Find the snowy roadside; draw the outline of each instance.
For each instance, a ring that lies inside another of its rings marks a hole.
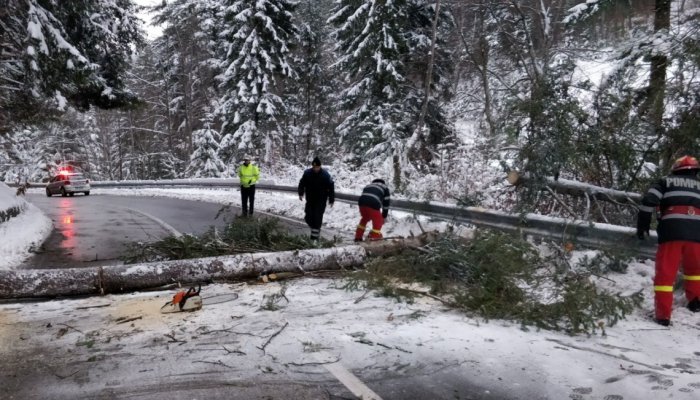
[[[285,385],[293,389],[298,382],[310,387],[325,387],[326,394],[301,398],[287,393],[289,399],[306,398],[353,397],[334,379],[329,367],[341,367],[355,374],[368,388],[389,398],[443,399],[452,398],[474,398],[453,388],[461,385],[478,387],[483,398],[506,399],[696,399],[700,390],[700,350],[697,345],[700,317],[678,309],[676,325],[670,329],[656,328],[640,313],[607,330],[605,336],[573,337],[554,332],[525,330],[507,321],[481,321],[446,309],[432,299],[418,299],[413,305],[342,289],[343,282],[329,278],[308,278],[265,284],[217,284],[203,287],[204,309],[191,313],[159,314],[159,308],[173,292],[140,293],[26,304],[0,304],[0,381],[8,399],[67,399],[93,397],[107,393],[116,398],[151,397],[164,392],[171,398],[186,398],[206,382],[237,389],[237,396],[208,398],[246,398],[253,386],[268,394]],[[424,393],[395,393],[389,383],[400,378],[416,384]],[[630,272],[633,281],[646,280],[649,266],[640,264]],[[626,285],[627,275],[618,276],[614,284]],[[453,376],[455,382],[431,382]]]
[[[0,212],[5,212],[11,209],[22,209],[26,204],[23,197],[15,195],[16,190],[7,186],[4,182],[0,182]]]
[[[22,198],[15,197],[12,189],[5,186],[5,191],[0,190],[0,194],[4,194],[0,207],[8,208],[12,205],[19,204],[26,208],[22,214],[0,225],[0,263],[0,269],[9,269],[21,264],[29,256],[32,248],[41,245],[51,232],[52,223],[40,210]],[[132,189],[128,188],[118,189],[94,188],[91,194],[96,196],[103,195],[168,197],[208,202],[226,205],[240,206],[240,193],[234,189],[200,188],[164,188],[152,189],[146,188]],[[256,197],[256,210],[284,218],[290,218],[303,222],[304,204],[293,194],[259,190]],[[444,230],[448,224],[441,221],[432,221],[428,218],[399,211],[392,211],[383,229],[385,237],[418,235],[424,230]],[[338,201],[333,208],[327,208],[324,219],[324,226],[328,232],[340,232],[340,241],[351,242],[359,217],[356,205]],[[43,188],[31,188],[27,192],[43,195]]]
[[[556,332],[523,330],[516,323],[468,318],[426,298],[411,305],[371,295],[356,303],[363,293],[343,290],[338,280],[307,278],[272,284],[212,284],[203,289],[204,297],[238,295],[236,300],[207,306],[197,313],[161,315],[158,310],[173,292],[140,293],[34,303],[0,303],[0,358],[7,361],[0,369],[0,382],[12,399],[94,397],[106,390],[113,394],[145,393],[183,387],[182,379],[196,387],[202,375],[222,386],[285,380],[327,384],[330,375],[326,365],[343,365],[371,388],[382,389],[382,376],[410,378],[417,382],[441,370],[483,389],[482,395],[493,398],[526,399],[597,399],[612,400],[652,398],[696,399],[700,388],[699,314],[689,313],[679,292],[674,311],[674,325],[669,329],[657,326],[647,318],[653,307],[651,284],[653,261],[631,262],[627,273],[607,276],[597,283],[625,295],[644,288],[644,306],[603,335],[571,337]],[[237,205],[241,196],[233,189],[96,189],[93,194],[164,196]],[[301,220],[304,205],[295,195],[261,191],[256,200],[257,209]],[[326,213],[325,223],[350,238],[357,222],[356,205],[338,203]],[[421,232],[415,216],[393,211],[385,233],[389,236]],[[289,302],[281,301],[279,310],[262,310],[282,289]],[[418,217],[424,230],[446,229],[446,223]],[[426,385],[430,398],[454,398],[454,393],[443,393],[438,385]],[[339,383],[330,390],[334,395],[351,397]],[[259,348],[279,330],[264,352]],[[39,221],[42,215],[27,213],[26,217]]]
[[[31,204],[27,204],[25,210],[17,216],[12,218],[4,223],[0,223],[0,270],[4,269],[8,269],[20,264],[29,256],[32,250],[39,247],[49,235],[53,228],[51,220],[35,206]]]
[[[51,232],[52,228],[52,221],[35,206],[27,202],[24,197],[15,195],[15,190],[0,182],[0,211],[15,209],[21,210],[18,215],[12,217],[5,221],[0,223],[0,270],[11,268],[19,264],[30,255],[31,250],[41,245]]]

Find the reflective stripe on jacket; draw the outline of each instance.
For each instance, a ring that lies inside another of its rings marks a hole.
[[[390,205],[390,191],[386,185],[379,183],[372,183],[364,188],[361,195],[358,200],[358,206],[366,206],[378,210],[382,209],[387,210]]]
[[[644,196],[639,211],[639,217],[645,216],[650,217],[651,213],[658,207],[661,214],[657,228],[659,243],[671,241],[687,241],[700,242],[700,216],[694,211],[700,209],[700,180],[693,172],[686,174],[675,174],[662,178],[651,187]]]
[[[238,168],[238,175],[240,182],[241,186],[246,188],[256,184],[259,179],[259,168],[251,162],[248,166],[244,165],[240,165]]]

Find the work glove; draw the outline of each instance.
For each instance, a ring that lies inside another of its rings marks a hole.
[[[645,212],[641,212],[638,214],[637,225],[637,237],[641,240],[645,240],[646,236],[648,236],[651,222],[651,213]]]
[[[389,210],[385,209],[382,211],[382,215],[383,219],[387,219],[388,215],[388,211]]]

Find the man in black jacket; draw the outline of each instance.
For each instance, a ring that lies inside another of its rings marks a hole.
[[[334,182],[327,170],[321,168],[321,162],[319,158],[315,157],[312,162],[312,168],[305,170],[298,186],[299,199],[303,201],[304,196],[306,196],[305,215],[305,221],[311,230],[310,238],[313,240],[319,240],[326,204],[333,208],[335,194],[334,189]]]
[[[654,283],[655,299],[655,314],[656,322],[664,326],[670,325],[673,300],[673,287],[679,266],[682,262],[684,272],[685,290],[689,309],[693,312],[700,312],[700,180],[697,175],[700,170],[700,165],[695,157],[685,156],[677,159],[673,166],[671,175],[663,178],[653,185],[644,196],[639,210],[637,224],[637,235],[642,240],[649,232],[652,214],[658,206],[660,213],[657,230],[659,246],[656,254]]]
[[[388,215],[388,209],[390,205],[390,192],[383,179],[374,179],[371,183],[364,188],[361,195],[358,200],[358,204],[361,216],[361,219],[355,233],[355,242],[362,241],[368,222],[372,221],[372,228],[368,236],[370,240],[376,240],[382,238],[381,228]]]

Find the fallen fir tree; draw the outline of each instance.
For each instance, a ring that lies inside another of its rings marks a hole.
[[[432,233],[413,238],[381,241],[346,247],[314,249],[300,249],[272,252],[241,252],[278,248],[282,246],[307,246],[303,238],[284,239],[273,225],[244,222],[220,234],[213,231],[201,237],[172,237],[144,247],[140,256],[160,261],[120,266],[57,270],[25,270],[0,272],[0,298],[48,297],[115,293],[155,288],[175,283],[183,285],[215,281],[233,281],[269,276],[273,273],[295,273],[301,275],[310,271],[367,268],[351,273],[346,287],[369,290],[374,289],[385,295],[408,299],[416,295],[425,295],[439,300],[449,306],[486,319],[506,319],[520,322],[524,328],[531,326],[544,329],[567,331],[572,334],[602,331],[626,316],[642,302],[641,290],[628,296],[599,289],[590,278],[610,273],[623,273],[625,264],[614,257],[600,256],[574,267],[568,263],[565,250],[552,246],[548,249],[549,255],[543,258],[540,250],[516,235],[480,230],[469,240],[449,234]],[[179,260],[174,258],[197,256],[215,254],[220,256]]]
[[[625,273],[620,260],[611,256],[601,256],[574,266],[569,264],[566,250],[556,246],[548,246],[543,257],[543,250],[515,235],[479,229],[474,238],[468,241],[450,234],[443,234],[427,245],[412,248],[400,253],[369,260],[364,269],[353,273],[346,287],[350,289],[377,290],[380,294],[410,301],[415,295],[425,295],[438,299],[449,306],[484,319],[505,319],[519,322],[523,328],[532,327],[551,330],[565,331],[571,334],[603,332],[606,326],[612,326],[632,312],[642,301],[642,289],[634,293],[624,295],[599,288],[593,281],[607,273]]]
[[[361,268],[370,256],[385,255],[403,251],[407,248],[423,245],[428,240],[427,236],[405,239],[381,241],[360,246],[334,247],[331,241],[311,242],[305,237],[290,235],[280,228],[274,219],[237,219],[221,232],[211,230],[200,237],[191,235],[171,236],[153,243],[137,243],[132,246],[132,254],[127,261],[138,263],[119,266],[56,269],[0,271],[0,298],[16,298],[96,295],[152,289],[174,284],[183,285],[216,281],[237,281],[290,272],[302,275],[307,272],[322,270],[336,270]]]

